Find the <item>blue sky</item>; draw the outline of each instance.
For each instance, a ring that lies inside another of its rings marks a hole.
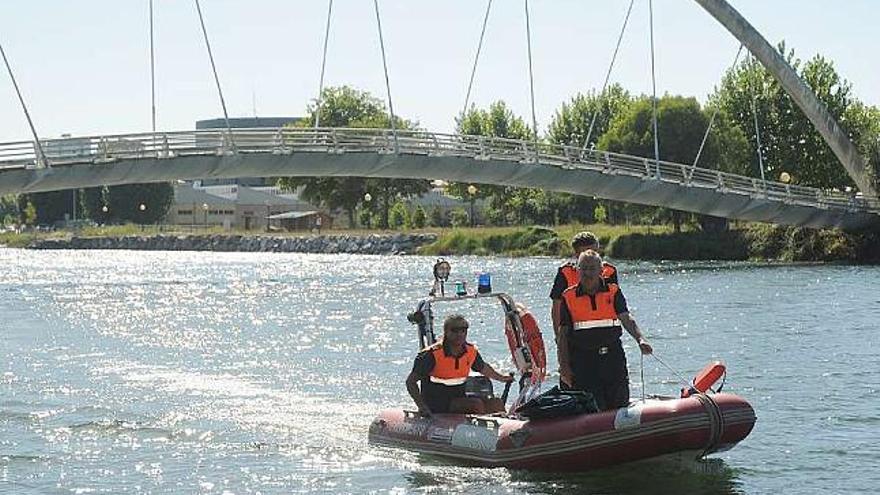
[[[76,135],[149,131],[150,123],[148,0],[34,0],[0,2],[0,37],[41,136]],[[230,116],[300,116],[317,92],[322,41],[327,5],[326,0],[201,0]],[[380,0],[395,111],[431,130],[449,133],[462,106],[486,2],[475,0]],[[538,124],[544,130],[560,104],[576,93],[601,86],[628,0],[531,0],[531,16]],[[867,103],[880,106],[880,40],[876,36],[880,7],[875,0],[814,1],[810,0],[730,0],[774,44],[783,38],[804,59],[820,53],[833,61],[841,74],[853,84],[855,95]],[[158,121],[159,130],[192,129],[196,120],[222,116],[192,0],[154,0]],[[733,59],[739,44],[692,0],[654,0],[658,93],[693,95],[704,101]],[[522,0],[494,0],[472,99],[479,106],[504,98],[518,114],[530,121],[524,15]],[[335,0],[325,85],[349,84],[386,97],[372,0]],[[650,75],[647,0],[637,0],[613,78],[635,93],[650,92]],[[5,69],[0,75],[0,142],[30,139],[30,134]]]

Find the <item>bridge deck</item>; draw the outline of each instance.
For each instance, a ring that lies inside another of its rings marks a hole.
[[[223,129],[71,138],[45,141],[43,146],[49,166],[38,163],[32,142],[0,144],[0,194],[37,192],[64,189],[186,179],[273,176],[350,176],[436,179],[536,188],[670,208],[736,219],[815,227],[857,228],[880,223],[880,203],[876,200],[837,192],[773,182],[687,165],[565,146],[506,139],[407,131],[395,133],[381,129],[261,129],[234,129],[231,136]]]

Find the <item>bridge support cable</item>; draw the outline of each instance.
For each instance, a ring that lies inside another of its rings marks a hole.
[[[461,114],[463,119],[465,118],[470,100],[471,93],[479,58],[480,56],[488,21],[489,16],[493,0],[488,0],[480,35],[477,50],[475,55],[474,62],[467,89],[463,109]]]
[[[156,107],[155,84],[155,68],[154,45],[154,19],[153,0],[149,0],[149,27],[150,49],[150,63],[151,85],[151,128],[153,135],[153,140],[155,144],[156,122]]]
[[[333,3],[333,0],[329,0],[323,45],[323,50],[318,92],[316,114],[314,125],[316,129],[320,127],[320,120],[324,81],[327,53],[330,28]]]
[[[764,164],[764,160],[759,126],[758,121],[757,98],[756,89],[755,89],[753,73],[757,73],[757,69],[758,65],[755,58],[752,55],[749,70],[749,85],[753,117],[755,130],[757,155],[760,173],[762,182],[765,181]]]
[[[39,168],[49,167],[50,165],[46,157],[40,140],[20,90],[2,44],[0,42],[0,52],[15,90],[32,133],[34,140],[36,155],[36,166]]]
[[[617,41],[608,70],[605,77],[601,91],[599,94],[598,107],[593,113],[588,131],[583,146],[583,151],[586,152],[589,148],[590,140],[592,136],[597,118],[601,112],[601,102],[605,99],[605,95],[616,60],[633,8],[635,0],[630,0],[630,2]]]
[[[692,166],[688,174],[688,181],[693,175],[694,171],[697,166],[706,143],[714,124],[714,122],[720,109],[720,105],[716,105],[713,111],[708,124],[707,129],[702,139],[700,146],[696,155]],[[739,48],[736,54],[735,58],[731,67],[735,68],[738,62],[744,48],[744,44],[740,44]]]
[[[399,148],[397,131],[390,87],[390,79],[389,79],[384,41],[381,22],[378,0],[374,0],[374,4],[382,58],[387,95],[389,108],[391,127],[394,143],[394,152],[399,153]]]
[[[529,0],[524,0],[527,43],[528,62],[529,72],[530,94],[531,110],[533,125],[535,153],[536,161],[539,155],[538,144],[538,128],[536,116],[533,69],[531,43],[530,21],[529,8]]]
[[[649,21],[650,43],[652,91],[652,119],[653,127],[654,147],[656,166],[656,178],[660,179],[660,167],[659,142],[657,116],[656,76],[655,61],[653,10],[653,0],[648,0],[649,12]]]
[[[231,145],[233,152],[235,149],[235,144],[231,129],[231,127],[225,102],[213,55],[199,2],[199,0],[194,0],[197,10],[201,27],[203,34],[215,81],[223,113],[228,135],[229,143]]]

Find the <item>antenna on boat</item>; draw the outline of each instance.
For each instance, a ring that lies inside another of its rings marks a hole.
[[[451,264],[442,258],[439,258],[433,266],[434,284],[430,293],[432,296],[437,295],[438,290],[441,297],[445,296],[445,283],[448,279],[451,272]]]

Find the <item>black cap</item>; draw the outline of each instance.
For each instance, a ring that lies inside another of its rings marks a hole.
[[[592,246],[597,246],[598,248],[599,243],[598,238],[592,232],[586,231],[582,231],[575,235],[572,239],[571,244],[573,248]]]

